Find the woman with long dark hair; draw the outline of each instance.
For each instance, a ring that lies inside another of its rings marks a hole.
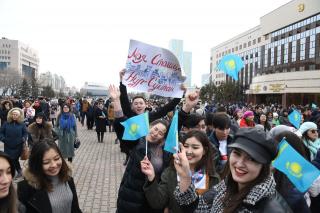
[[[13,162],[12,161],[8,155],[1,151],[0,152],[0,212],[3,213],[16,213],[17,211],[17,197],[15,189],[14,189],[12,180],[15,175],[15,171]]]
[[[184,147],[180,145],[181,152],[175,155],[175,159],[174,163],[178,174],[181,178],[177,188],[174,193],[177,201],[185,213],[194,211],[199,212],[226,213],[237,212],[291,212],[289,207],[281,196],[276,190],[276,183],[270,171],[270,167],[271,161],[276,157],[276,149],[272,141],[267,140],[266,134],[263,130],[259,130],[255,128],[240,128],[236,134],[234,142],[228,146],[233,149],[228,160],[224,179],[210,190],[208,196],[199,196],[196,194],[194,184],[192,184],[189,165]]]
[[[36,212],[39,213],[52,213],[56,212],[71,213],[80,213],[81,211],[79,207],[75,185],[72,177],[71,176],[71,171],[56,144],[52,141],[48,140],[34,145],[30,155],[27,169],[24,172],[24,180],[18,183],[18,197],[21,204],[21,209],[28,213]]]
[[[219,176],[215,170],[213,160],[214,156],[214,152],[209,140],[204,132],[197,130],[190,130],[185,136],[182,141],[183,146],[184,146],[189,163],[192,178],[192,182],[195,186],[197,194],[203,194],[211,188],[211,187],[219,182]],[[179,180],[179,178],[173,164],[162,172],[160,183],[156,179],[155,172],[152,164],[146,156],[141,162],[141,170],[147,177],[147,181],[143,188],[147,199],[151,207],[158,209],[163,209],[168,206],[169,212],[177,213],[182,212],[174,198],[173,193]]]

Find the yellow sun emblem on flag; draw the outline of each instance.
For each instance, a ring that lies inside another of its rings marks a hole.
[[[139,127],[139,125],[135,123],[134,123],[132,124],[131,124],[129,132],[132,136],[133,135],[137,134]]]
[[[289,163],[291,162],[287,162],[286,165],[286,167],[290,173],[292,175],[298,178],[301,178],[302,176],[302,172],[301,174],[302,169],[301,165],[299,163],[295,162]]]
[[[234,70],[236,65],[234,60],[230,60],[226,62],[225,65],[230,69]]]

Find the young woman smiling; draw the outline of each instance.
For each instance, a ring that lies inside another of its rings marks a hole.
[[[212,160],[213,158],[213,151],[209,141],[205,133],[198,130],[190,130],[185,136],[182,142],[184,147],[189,164],[192,178],[192,182],[195,186],[197,194],[203,194],[213,186],[219,182],[219,178],[214,168]],[[180,178],[177,175],[177,173],[173,165],[165,169],[161,176],[160,182],[158,183],[153,166],[153,165],[146,156],[141,162],[141,171],[146,175],[148,180],[143,187],[147,199],[150,205],[151,206],[156,209],[162,209],[168,206],[169,212],[178,213],[183,212],[180,208],[175,199],[173,193]]]
[[[174,164],[178,174],[181,179],[174,193],[176,199],[180,206],[186,210],[185,212],[196,210],[196,212],[228,213],[235,212],[292,212],[281,196],[277,192],[275,188],[276,184],[273,177],[270,172],[270,164],[276,155],[276,150],[273,142],[266,139],[266,133],[262,130],[258,130],[254,128],[243,128],[238,130],[233,143],[229,145],[232,150],[227,163],[227,171],[224,180],[209,190],[207,196],[198,196],[195,191],[195,187],[189,174],[190,170],[185,148],[181,145],[181,152],[175,155],[175,159]]]
[[[17,197],[12,181],[15,174],[15,171],[14,166],[12,161],[8,155],[1,151],[0,152],[0,212],[3,213],[16,213],[17,211]]]
[[[42,212],[51,213],[51,212],[58,213],[80,213],[81,211],[79,207],[75,185],[73,179],[70,175],[71,171],[63,157],[59,149],[55,143],[50,141],[43,141],[45,142],[38,143],[34,145],[29,158],[28,167],[24,172],[25,179],[18,183],[18,196],[21,206],[22,212],[33,213],[31,212],[44,213]]]

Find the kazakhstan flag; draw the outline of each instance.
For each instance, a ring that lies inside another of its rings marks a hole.
[[[147,135],[149,131],[149,119],[148,112],[132,117],[121,123],[124,127],[125,128],[122,139],[125,140],[136,140],[142,137]]]
[[[284,173],[300,192],[305,192],[309,189],[312,184],[320,175],[320,171],[308,161],[304,158],[284,139],[283,139],[279,145],[279,152],[277,157],[272,163],[273,167]]]
[[[165,141],[164,151],[165,150],[169,152],[174,154],[177,152],[178,146],[178,110],[176,110],[172,120],[171,123],[167,137]]]
[[[220,61],[219,65],[218,63],[218,68],[221,72],[222,71],[233,78],[234,80],[238,80],[238,74],[240,70],[244,67],[244,64],[242,60],[239,56],[231,54],[224,56]]]
[[[290,123],[295,126],[296,129],[299,129],[302,117],[300,113],[296,110],[294,110],[289,114],[288,118]]]

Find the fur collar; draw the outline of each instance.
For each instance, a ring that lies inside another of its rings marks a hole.
[[[33,123],[28,127],[28,132],[29,130],[30,134],[36,134],[40,132],[41,130],[42,129],[38,128],[36,123],[35,122]],[[53,128],[51,123],[49,122],[44,121],[43,128],[43,130],[47,133],[45,134],[50,134],[52,130],[52,128]]]
[[[23,170],[23,175],[25,182],[26,180],[28,184],[32,187],[38,190],[41,189],[40,186],[38,178],[32,173],[30,171],[28,167],[27,168]],[[72,165],[68,162],[66,161],[67,164],[70,170],[70,173],[68,174],[71,178],[72,174]]]

